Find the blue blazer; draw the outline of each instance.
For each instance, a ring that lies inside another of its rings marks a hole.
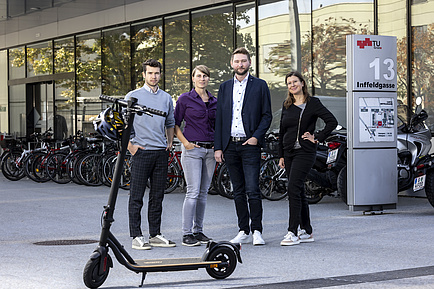
[[[264,80],[254,77],[249,74],[243,103],[242,114],[242,120],[247,138],[253,137],[257,138],[259,146],[264,146],[265,142],[265,135],[272,121],[271,102],[270,92],[267,84]],[[232,114],[233,104],[233,95],[234,77],[220,85],[218,93],[217,104],[217,108],[215,128],[214,150],[220,150],[224,151],[228,146],[231,135]]]

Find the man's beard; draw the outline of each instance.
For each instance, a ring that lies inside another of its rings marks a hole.
[[[241,70],[235,70],[235,74],[239,75],[243,75],[247,74],[247,73],[249,69],[250,68],[244,68],[246,69],[239,71]]]

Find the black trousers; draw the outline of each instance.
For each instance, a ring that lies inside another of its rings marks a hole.
[[[242,145],[243,142],[230,142],[224,153],[225,162],[226,162],[233,187],[234,199],[238,222],[239,230],[247,233],[257,230],[262,233],[262,216],[263,212],[261,194],[259,187],[259,178],[261,154],[261,150],[259,146],[247,145]],[[248,224],[251,219],[251,225]]]
[[[308,202],[304,190],[304,184],[307,175],[315,162],[316,154],[311,152],[307,152],[302,148],[285,152],[284,155],[285,166],[288,177],[289,214],[289,224],[288,231],[292,231],[296,236],[298,232],[298,227],[305,230],[307,234],[311,234],[312,232]]]
[[[149,233],[151,237],[161,233],[160,232],[162,209],[162,205],[166,183],[168,164],[168,152],[165,150],[141,150],[140,148],[132,158],[130,193],[129,204],[128,208],[129,214],[129,222],[130,236],[134,237],[142,235],[141,226],[141,210],[143,206],[143,199],[148,179],[150,179],[150,188],[148,204],[148,217]]]

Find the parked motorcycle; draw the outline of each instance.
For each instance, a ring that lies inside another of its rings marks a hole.
[[[337,190],[337,178],[340,172],[346,165],[347,142],[345,129],[341,126],[338,126],[336,130],[321,144],[318,147],[316,155],[316,160],[305,181],[305,193],[308,200],[309,204],[314,204],[319,202],[325,196],[339,197]]]
[[[397,165],[398,173],[398,192],[411,189],[415,192],[424,189],[429,202],[434,208],[434,155],[429,153],[431,146],[431,132],[423,122],[429,117],[425,110],[421,109],[420,105],[423,99],[417,97],[415,113],[411,112],[407,105],[398,105],[397,149],[398,153],[398,161]],[[345,203],[347,203],[347,171],[346,166],[338,173],[337,184],[337,192]]]

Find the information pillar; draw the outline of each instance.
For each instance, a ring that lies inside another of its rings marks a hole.
[[[372,35],[347,35],[347,110],[348,130],[347,203],[351,211],[373,211],[396,208],[397,197],[397,100],[396,37]]]

